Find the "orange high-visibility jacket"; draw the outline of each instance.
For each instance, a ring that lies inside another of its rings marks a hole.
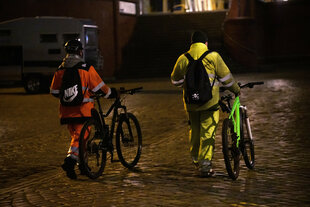
[[[60,120],[61,124],[76,123],[82,123],[91,117],[91,109],[94,108],[94,100],[90,98],[90,95],[100,90],[106,94],[104,98],[108,98],[111,93],[111,89],[106,85],[96,71],[93,66],[89,65],[86,63],[82,63],[78,70],[81,80],[82,88],[84,95],[84,99],[82,104],[78,106],[62,106],[60,103]],[[65,70],[65,68],[60,66],[58,70],[54,74],[50,89],[50,93],[56,96],[58,96],[60,92],[62,82],[62,78]]]

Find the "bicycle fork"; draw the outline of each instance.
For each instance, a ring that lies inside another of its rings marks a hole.
[[[244,115],[244,120],[242,121],[245,121],[247,129],[247,134],[250,139],[253,140],[251,129],[250,121],[247,113],[247,107],[245,106],[240,106],[240,108],[242,111]],[[242,118],[243,120],[243,117]]]
[[[229,119],[231,119],[233,123],[234,127],[234,132],[236,136],[236,147],[239,148],[240,132],[240,101],[238,95],[235,99],[234,103],[229,116]]]

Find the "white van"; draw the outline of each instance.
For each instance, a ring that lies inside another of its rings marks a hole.
[[[53,74],[60,64],[65,56],[65,52],[63,48],[64,44],[69,40],[74,39],[78,39],[82,42],[84,49],[84,60],[95,67],[99,71],[102,67],[103,59],[99,52],[98,45],[98,28],[91,20],[83,19],[79,19],[68,17],[35,17],[31,18],[20,18],[0,23],[0,82],[22,82],[27,93],[36,93],[48,90]]]

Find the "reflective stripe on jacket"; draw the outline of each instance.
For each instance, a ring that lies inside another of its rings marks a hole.
[[[94,100],[90,98],[91,94],[96,92],[101,89],[105,94],[106,99],[111,93],[111,89],[103,82],[101,78],[96,71],[93,66],[87,65],[86,63],[81,65],[78,70],[81,80],[82,87],[84,95],[83,103],[79,106],[62,106],[60,103],[59,113],[60,111],[59,117],[60,116],[62,124],[73,123],[80,123],[84,121],[91,116],[91,110],[94,106]],[[50,93],[56,96],[58,96],[60,92],[61,85],[64,72],[64,68],[60,67],[54,74],[50,89]]]
[[[219,82],[223,84],[223,86],[230,90],[231,92],[236,93],[240,93],[240,88],[233,78],[233,76],[221,57],[217,52],[211,52],[202,61],[204,65],[209,76],[210,82],[212,84],[215,77],[216,79],[212,91],[212,99],[206,103],[202,105],[192,104],[187,104],[184,100],[184,95],[183,97],[184,106],[186,111],[194,111],[207,110],[217,106],[219,99],[219,86],[220,86]],[[172,84],[178,87],[182,87],[185,80],[185,76],[187,71],[187,66],[189,62],[185,55],[183,53],[178,59],[171,74],[171,80]],[[196,61],[206,50],[207,52],[208,48],[205,44],[201,43],[193,43],[188,52]],[[184,88],[182,93],[184,94]]]

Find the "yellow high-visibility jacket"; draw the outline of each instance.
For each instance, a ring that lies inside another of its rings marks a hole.
[[[213,82],[214,78],[216,78],[212,91],[212,99],[206,103],[202,105],[192,104],[187,104],[184,99],[184,95],[183,97],[184,106],[186,111],[196,111],[212,109],[218,108],[219,94],[219,87],[221,82],[224,87],[228,87],[226,88],[237,95],[240,91],[240,88],[237,83],[234,79],[229,69],[224,62],[220,55],[216,52],[210,52],[202,61],[209,76],[211,87]],[[187,66],[189,63],[189,61],[183,53],[178,59],[171,74],[171,80],[174,85],[178,87],[182,87],[185,80],[185,76],[187,71]],[[195,60],[199,59],[202,54],[208,50],[207,44],[201,43],[195,43],[191,45],[191,46],[188,52],[193,58]],[[184,88],[182,93],[184,94]]]

